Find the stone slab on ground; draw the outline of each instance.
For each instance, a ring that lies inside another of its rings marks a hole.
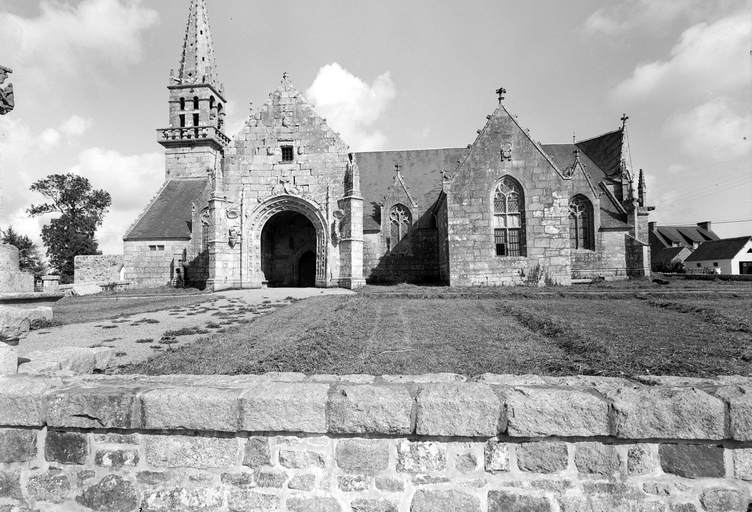
[[[61,347],[47,352],[42,350],[26,354],[25,358],[30,360],[20,365],[18,369],[18,373],[47,373],[59,371],[69,371],[76,374],[90,374],[96,371],[104,372],[112,364],[115,354],[113,348],[101,347],[94,348],[72,347]]]

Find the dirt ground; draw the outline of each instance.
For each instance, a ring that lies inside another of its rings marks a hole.
[[[266,314],[295,300],[316,296],[355,293],[345,289],[275,288],[271,289],[223,291],[206,296],[206,302],[150,313],[145,313],[103,321],[59,326],[30,332],[19,344],[19,357],[25,358],[37,351],[48,351],[60,347],[111,347],[116,353],[115,366],[129,364],[146,360],[155,353],[192,343],[205,334],[233,324],[241,323],[255,316]],[[205,332],[183,335],[170,335],[168,331],[182,331],[200,330]],[[128,300],[139,300],[137,296]],[[102,300],[110,300],[103,295]]]

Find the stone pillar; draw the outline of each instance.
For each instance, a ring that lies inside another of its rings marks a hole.
[[[46,276],[42,276],[43,288],[43,292],[56,292],[59,290],[60,276],[48,275]]]
[[[363,274],[363,206],[364,201],[360,194],[360,182],[359,171],[354,154],[350,153],[346,178],[346,194],[344,199],[339,202],[342,209],[345,213],[342,223],[341,230],[342,237],[340,243],[340,271],[339,286],[351,289],[359,288],[365,285]]]

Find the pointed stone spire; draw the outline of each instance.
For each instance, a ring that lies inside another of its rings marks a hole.
[[[638,200],[639,206],[646,206],[646,187],[643,169],[640,169],[639,173],[638,186]]]
[[[206,0],[191,0],[189,16],[178,75],[175,81],[184,84],[205,84],[210,85],[221,92],[224,86],[219,82],[207,12]]]

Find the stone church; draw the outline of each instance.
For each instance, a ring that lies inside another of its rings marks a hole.
[[[205,0],[192,0],[179,70],[170,74],[168,127],[156,130],[166,155],[165,182],[124,236],[124,278],[137,286],[155,286],[183,280],[193,285],[215,289],[274,286],[358,287],[371,282],[434,282],[457,286],[488,286],[549,283],[567,285],[577,278],[639,276],[649,274],[648,211],[644,178],[631,172],[625,115],[618,130],[569,144],[539,144],[504,106],[504,89],[498,89],[499,105],[472,143],[462,148],[354,153],[296,89],[286,73],[265,104],[252,111],[242,130],[231,139],[224,131],[226,93],[218,78]]]

